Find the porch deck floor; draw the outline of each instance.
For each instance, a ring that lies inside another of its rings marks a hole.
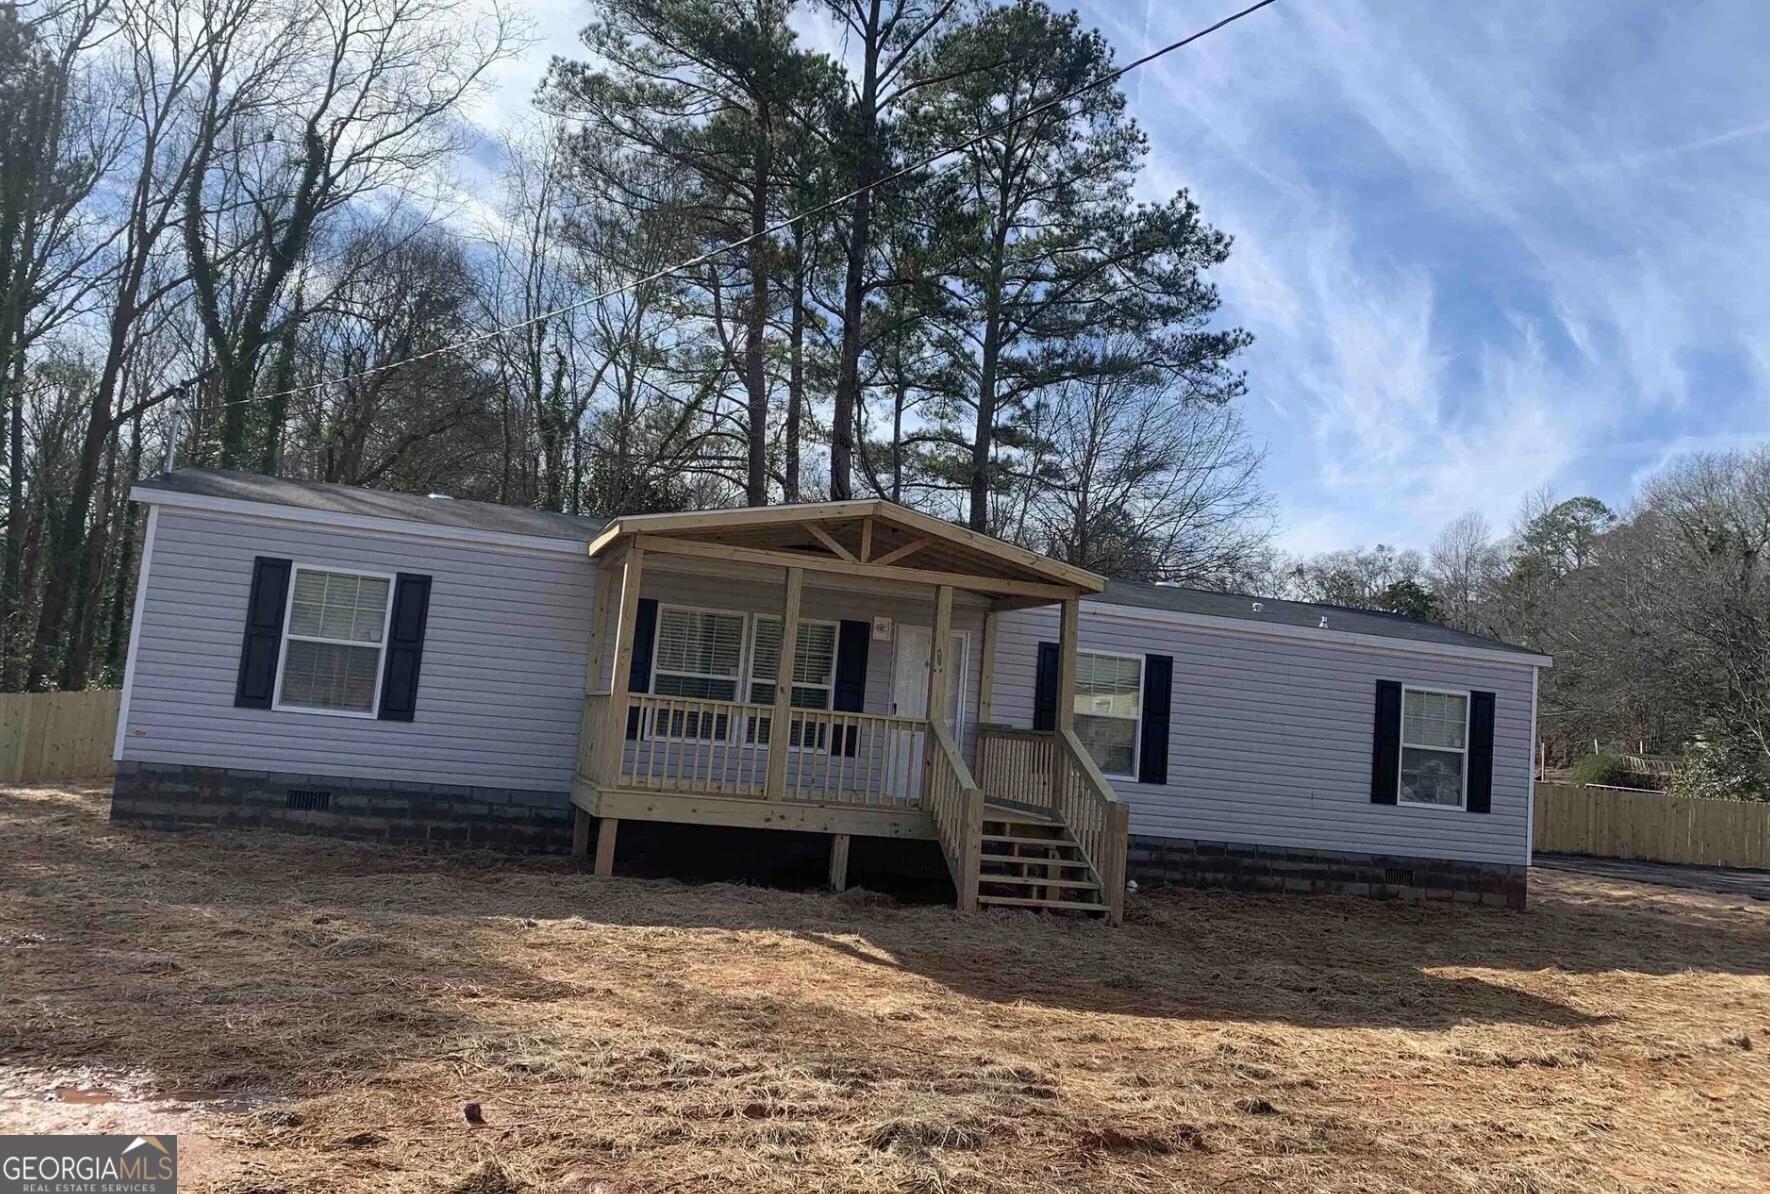
[[[769,800],[763,797],[703,792],[675,792],[622,788],[600,788],[581,779],[572,792],[574,806],[595,817],[735,827],[767,828],[829,834],[939,840],[932,817],[921,808],[896,802],[869,804],[853,801]]]

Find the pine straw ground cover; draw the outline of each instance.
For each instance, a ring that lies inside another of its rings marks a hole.
[[[1705,1190],[1770,1188],[1770,911],[1738,900],[1539,871],[1527,914],[1322,899],[1191,895],[1134,897],[1125,928],[876,905],[817,894],[590,878],[562,861],[429,855],[268,834],[170,834],[109,826],[101,790],[0,790],[0,1065],[48,1070],[83,1065],[148,1076],[162,1085],[275,1097],[209,1127],[248,1160],[235,1191],[571,1189],[626,1194],[672,1191]]]

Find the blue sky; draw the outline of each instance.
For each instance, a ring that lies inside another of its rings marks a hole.
[[[1642,479],[1679,451],[1756,446],[1770,439],[1770,77],[1770,3],[1742,0],[1666,4],[1661,0],[1505,0],[1456,3],[1279,0],[1278,4],[1133,74],[1124,83],[1153,148],[1145,185],[1151,199],[1184,185],[1237,244],[1219,276],[1226,318],[1254,332],[1243,415],[1270,455],[1264,480],[1276,497],[1283,546],[1301,552],[1380,541],[1423,547],[1448,519],[1474,508],[1503,530],[1524,495],[1544,485],[1625,505]],[[1122,0],[1079,5],[1127,60],[1234,11],[1239,0]],[[535,0],[533,50],[504,69],[481,117],[494,123],[522,107],[550,52],[571,52],[588,7],[574,0]],[[807,21],[805,39],[818,46],[828,33]]]

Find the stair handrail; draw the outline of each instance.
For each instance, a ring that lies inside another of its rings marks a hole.
[[[1119,798],[1088,750],[1070,727],[1061,727],[1054,733],[1062,755],[1067,761],[1072,772],[1082,783],[1075,787],[1056,785],[1094,804],[1100,821],[1098,832],[1093,831],[1091,820],[1071,816],[1054,792],[1058,813],[1064,819],[1082,854],[1089,862],[1101,887],[1102,898],[1107,904],[1109,924],[1122,924],[1125,891],[1128,836],[1128,808]]]
[[[937,720],[929,722],[929,752],[924,787],[924,805],[931,816],[958,896],[957,905],[961,911],[976,911],[981,862],[984,797],[946,726]]]

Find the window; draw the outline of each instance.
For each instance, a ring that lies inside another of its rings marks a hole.
[[[295,570],[289,598],[279,676],[277,707],[359,716],[373,716],[375,712],[392,585],[390,576],[318,569],[297,566]]]
[[[1142,677],[1143,661],[1141,657],[1078,652],[1074,705],[1076,733],[1105,775],[1136,776],[1142,701]]]
[[[663,605],[659,610],[654,650],[652,690],[655,695],[700,700],[732,701],[737,698],[745,625],[744,615]],[[726,737],[729,731],[728,715],[677,710],[670,713],[668,726],[653,726],[651,732],[664,737],[712,740]]]
[[[1403,687],[1399,797],[1400,802],[1459,808],[1464,805],[1469,701],[1468,694]]]
[[[802,621],[798,624],[790,701],[794,708],[821,710],[832,709],[838,635],[838,626],[835,622]],[[773,704],[780,652],[782,621],[779,617],[756,616],[750,670],[750,702],[760,704]],[[747,734],[750,742],[765,744],[769,741],[770,718],[754,718]],[[827,726],[813,727],[813,748],[826,746]],[[803,724],[796,723],[791,726],[790,745],[802,746]]]

